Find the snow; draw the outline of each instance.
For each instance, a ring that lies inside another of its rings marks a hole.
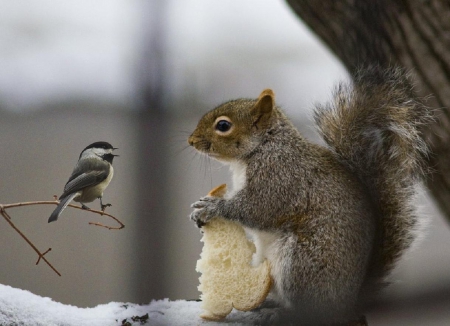
[[[124,320],[132,325],[142,325],[139,320],[133,321],[131,317],[148,315],[148,319],[145,325],[219,325],[252,324],[260,322],[264,319],[270,318],[273,314],[273,309],[262,309],[256,312],[245,312],[233,311],[224,322],[217,323],[204,321],[198,316],[202,313],[201,302],[180,300],[174,301],[167,299],[153,301],[146,305],[141,305],[130,303],[112,302],[91,308],[81,308],[56,302],[49,298],[36,295],[28,291],[0,284],[0,325],[53,326],[82,326],[87,325],[113,326],[122,325]]]

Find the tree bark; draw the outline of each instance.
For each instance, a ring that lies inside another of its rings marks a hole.
[[[400,65],[411,71],[416,82],[416,93],[422,97],[432,96],[425,103],[436,109],[436,121],[424,130],[432,151],[428,161],[431,171],[426,180],[428,188],[443,212],[450,219],[450,64],[450,2],[446,0],[286,0],[294,11],[328,46],[340,59],[350,72],[362,66],[372,64],[387,65]]]

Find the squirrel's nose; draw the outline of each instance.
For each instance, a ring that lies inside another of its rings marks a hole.
[[[191,146],[195,145],[194,144],[194,138],[192,134],[188,139],[188,144]]]

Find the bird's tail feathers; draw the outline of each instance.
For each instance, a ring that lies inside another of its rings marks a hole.
[[[73,199],[77,194],[78,193],[73,193],[66,197],[60,199],[60,202],[56,208],[52,213],[48,220],[48,223],[55,221],[59,218],[59,216],[62,212],[68,205]]]

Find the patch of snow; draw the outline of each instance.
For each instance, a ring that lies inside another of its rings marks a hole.
[[[94,325],[109,326],[119,326],[125,320],[132,325],[142,325],[139,320],[133,321],[131,317],[148,315],[147,325],[157,326],[170,325],[214,325],[253,324],[270,317],[274,312],[269,309],[262,309],[256,312],[245,312],[233,311],[224,322],[217,323],[204,321],[199,316],[202,311],[200,302],[183,300],[171,301],[167,299],[153,301],[146,305],[141,305],[130,303],[111,302],[106,304],[102,304],[92,308],[82,308],[53,301],[51,298],[38,296],[28,291],[0,284],[0,325],[53,326],[90,326]]]

